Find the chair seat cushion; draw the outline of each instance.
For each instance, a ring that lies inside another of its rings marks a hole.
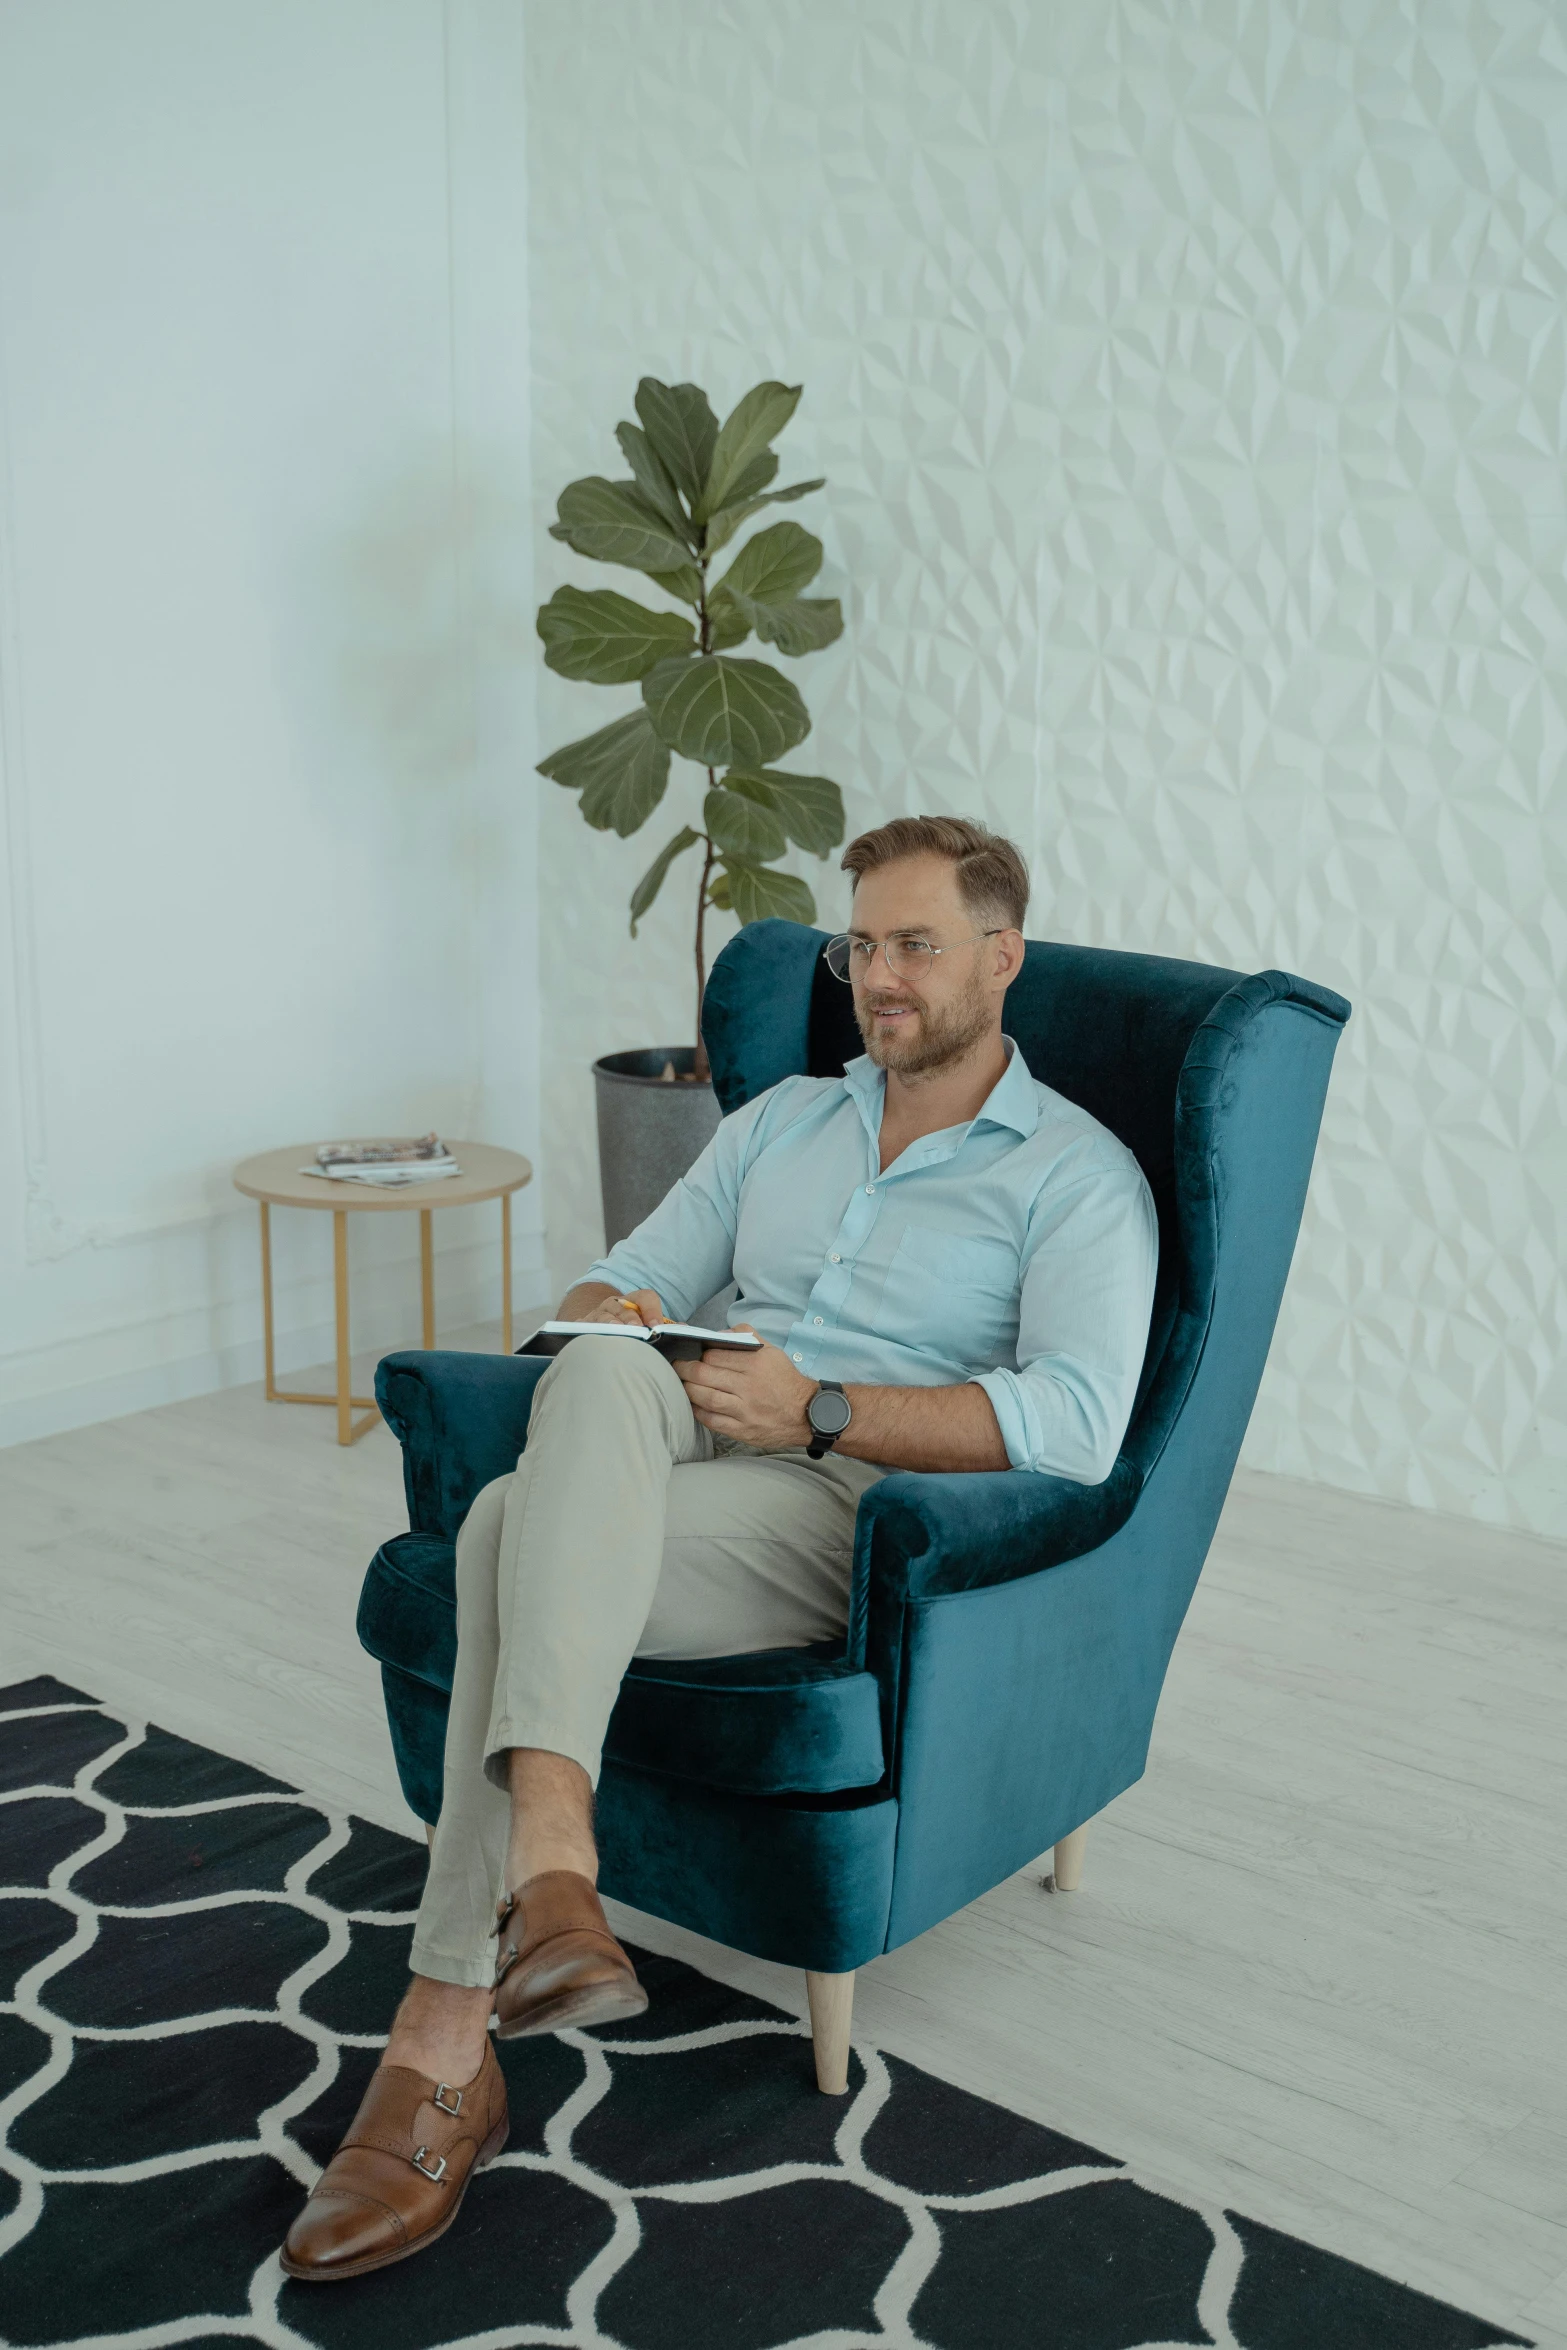
[[[756,1795],[827,1794],[878,1785],[884,1774],[878,1688],[873,1674],[846,1665],[840,1647],[818,1646],[703,1660],[635,1660],[626,1675],[606,1735],[605,1754],[617,1762],[726,1790]],[[381,1545],[366,1574],[356,1621],[360,1640],[372,1657],[449,1694],[456,1658],[455,1544],[432,1536],[405,1532]]]

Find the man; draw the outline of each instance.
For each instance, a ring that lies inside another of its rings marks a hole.
[[[591,1806],[606,1725],[630,1659],[734,1654],[810,1643],[845,1632],[856,1504],[887,1469],[1043,1471],[1093,1484],[1109,1474],[1127,1424],[1146,1342],[1158,1249],[1153,1205],[1134,1158],[1085,1112],[1034,1081],[1001,1024],[1005,992],[1021,967],[1028,874],[1014,846],[966,819],[901,818],[852,842],[842,862],[855,881],[851,925],[828,959],[850,986],[866,1053],[838,1079],[790,1077],[726,1119],[687,1177],[562,1302],[564,1319],[680,1320],[735,1278],[734,1320],[765,1344],[671,1367],[653,1348],[584,1340],[568,1344],[537,1385],[525,1454],[474,1501],[457,1542],[458,1656],[447,1739],[443,1807],[412,1951],[413,1980],[357,2119],[288,2237],[282,2261],[291,2276],[353,2276],[420,2249],[451,2223],[470,2174],[506,2141],[505,2091],[489,2036],[599,2023],[643,2009],[646,1997],[598,1902]]]

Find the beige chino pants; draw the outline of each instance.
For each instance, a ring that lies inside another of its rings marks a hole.
[[[845,1629],[858,1498],[884,1471],[864,1462],[727,1445],[697,1424],[677,1374],[652,1347],[626,1340],[584,1338],[564,1348],[536,1386],[526,1447],[514,1471],[486,1485],[473,1502],[457,1540],[457,1658],[445,1749],[443,1803],[410,1959],[414,1973],[476,1988],[492,1982],[497,1951],[491,1933],[510,1838],[506,1755],[512,1747],[542,1748],[577,1760],[596,1787],[605,1732],[624,1672],[634,1656],[699,1658],[794,1646],[840,1636]]]

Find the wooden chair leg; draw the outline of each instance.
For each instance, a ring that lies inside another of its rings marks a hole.
[[[429,1823],[424,1823],[424,1830],[428,1848],[433,1852],[434,1832],[434,1826]]]
[[[1058,1891],[1074,1891],[1080,1888],[1087,1831],[1087,1825],[1083,1824],[1055,1844],[1053,1860],[1053,1888]]]
[[[806,1971],[806,1981],[814,2049],[816,2075],[819,2090],[830,2095],[843,2095],[848,2089],[848,2061],[855,1975],[851,1972],[834,1974]]]

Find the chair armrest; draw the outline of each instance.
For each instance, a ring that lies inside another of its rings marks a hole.
[[[1092,1486],[1034,1472],[892,1473],[867,1490],[858,1507],[846,1662],[875,1674],[880,1687],[884,1749],[896,1780],[902,1694],[909,1634],[925,1603],[1029,1579],[1101,1549],[1129,1519],[1143,1483],[1137,1470],[1123,1455],[1103,1484]]]
[[[1106,1480],[1095,1486],[1035,1472],[891,1473],[865,1492],[858,1509],[851,1626],[875,1593],[911,1600],[928,1599],[1014,1579],[1082,1555],[1106,1541],[1129,1517],[1141,1483],[1133,1466],[1122,1457]]]
[[[1036,1472],[891,1473],[865,1492],[858,1509],[847,1652],[849,1662],[876,1668],[896,1642],[895,1622],[906,1605],[1028,1576],[1099,1548],[1126,1522],[1138,1496],[1142,1479],[1123,1455],[1105,1481],[1095,1487]]]
[[[481,1354],[452,1350],[412,1350],[383,1357],[376,1370],[375,1393],[382,1415],[402,1447],[405,1491],[411,1531],[454,1540],[473,1499],[486,1484],[514,1469],[525,1444],[535,1386],[549,1364],[546,1358]]]

